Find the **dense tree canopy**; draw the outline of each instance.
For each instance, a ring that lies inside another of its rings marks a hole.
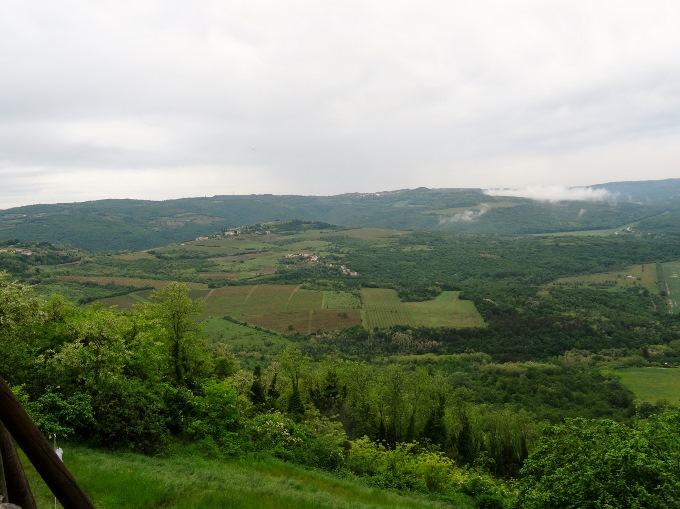
[[[609,420],[590,421],[583,419],[572,419],[548,429],[533,450],[522,470],[522,491],[519,503],[524,508],[668,508],[680,506],[680,479],[677,472],[680,461],[680,437],[678,433],[680,413],[672,410],[632,426]]]

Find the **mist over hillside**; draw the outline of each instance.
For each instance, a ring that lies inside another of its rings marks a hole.
[[[680,193],[680,178],[660,181],[616,182],[582,188],[531,188],[510,190],[454,189],[434,189],[422,188],[372,193],[354,193],[331,196],[265,195],[218,196],[157,201],[131,200],[102,200],[79,203],[25,206],[0,211],[0,238],[64,243],[91,250],[138,250],[190,239],[226,228],[266,221],[299,219],[321,221],[344,226],[475,233],[530,234],[614,229],[628,227],[638,223],[649,231],[661,229],[666,233],[674,233]]]

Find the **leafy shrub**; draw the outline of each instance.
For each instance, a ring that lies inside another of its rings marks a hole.
[[[162,398],[152,392],[151,388],[134,380],[126,380],[115,383],[110,383],[103,387],[93,398],[93,405],[94,425],[92,431],[92,436],[98,444],[110,448],[128,448],[147,453],[154,452],[165,444],[169,436],[166,424],[165,409]]]
[[[93,412],[91,404],[91,398],[88,394],[78,393],[67,396],[53,392],[46,392],[35,402],[38,412],[34,419],[39,428],[47,435],[69,436],[77,430],[89,427],[93,421]]]
[[[267,452],[278,458],[300,464],[330,470],[336,469],[342,465],[344,460],[342,445],[346,438],[340,424],[316,416],[305,422],[297,423],[292,419],[278,412],[257,415],[245,427],[243,431],[247,448],[256,451]]]
[[[88,428],[93,422],[93,413],[90,396],[81,392],[66,396],[56,392],[52,388],[43,394],[35,401],[30,401],[28,397],[23,391],[23,386],[13,388],[13,391],[40,430],[47,436],[54,435],[65,437],[72,435],[76,430]]]
[[[426,450],[418,451],[418,443],[398,443],[394,449],[388,449],[382,444],[372,442],[367,436],[351,442],[351,446],[347,459],[347,467],[357,475],[369,477],[372,483],[383,488],[391,488],[434,493],[444,493],[452,490],[455,475],[459,470],[454,465],[452,461],[440,452]]]
[[[203,395],[195,397],[195,410],[187,429],[187,433],[194,438],[200,439],[211,438],[217,443],[224,446],[234,441],[238,418],[237,395],[228,382],[211,379],[203,384],[202,389]]]
[[[496,483],[489,477],[480,473],[456,467],[451,459],[440,452],[421,447],[418,443],[398,443],[394,449],[389,449],[384,444],[372,442],[367,436],[353,441],[346,462],[346,467],[356,475],[367,478],[371,484],[383,488],[422,492],[448,496],[462,493],[475,499],[477,506],[490,508],[503,507],[503,499],[508,495],[501,490],[502,485]]]
[[[680,441],[677,435],[677,428],[680,423],[680,414],[675,411],[658,415],[634,428],[609,420],[568,419],[564,424],[552,426],[539,441],[522,470],[520,505],[526,508],[553,507],[636,507],[657,508],[680,507],[680,482],[677,476],[677,466],[680,462]]]

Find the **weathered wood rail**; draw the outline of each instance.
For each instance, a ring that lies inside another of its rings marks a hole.
[[[10,502],[19,506],[23,509],[36,509],[36,505],[12,441],[13,437],[57,499],[65,509],[94,509],[94,506],[43,435],[29,416],[3,378],[0,375],[0,467],[0,494],[4,497],[2,502]]]

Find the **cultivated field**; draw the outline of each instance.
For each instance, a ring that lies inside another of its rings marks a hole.
[[[210,279],[237,279],[241,276],[238,272],[200,272],[199,275],[201,278]]]
[[[206,299],[205,316],[229,316],[239,321],[282,333],[307,333],[319,330],[323,331],[362,325],[367,328],[386,328],[397,325],[440,327],[467,327],[484,326],[484,321],[472,302],[458,299],[459,292],[443,292],[436,300],[414,303],[402,303],[395,290],[369,288],[361,291],[363,306],[356,295],[344,292],[326,292],[306,290],[294,285],[258,285],[227,287],[212,290]]]
[[[404,325],[415,326],[416,324],[408,307],[405,306],[399,298],[395,290],[388,289],[366,288],[361,293],[363,302],[362,319],[363,324],[367,329],[380,328],[388,328],[395,325]]]
[[[370,241],[379,241],[392,238],[406,234],[407,232],[397,230],[374,228],[358,228],[360,229],[342,230],[337,232],[329,233],[328,236],[331,237],[338,236]]]
[[[115,306],[121,309],[131,309],[136,304],[145,303],[149,302],[149,297],[152,290],[143,290],[123,295],[101,299],[97,301],[105,306]],[[195,288],[189,290],[189,297],[193,299],[205,299],[211,290],[200,288]]]
[[[323,291],[323,303],[322,308],[332,310],[336,309],[339,310],[345,310],[349,309],[358,310],[362,307],[361,299],[358,294],[346,292],[332,291]]]
[[[276,331],[286,333],[307,333],[319,330],[331,330],[350,327],[361,323],[359,311],[353,307],[357,300],[355,296],[341,292],[324,292],[301,289],[298,285],[256,285],[217,288],[208,294],[204,311],[205,316],[229,316],[239,321]],[[347,308],[327,306],[340,304],[347,303]]]
[[[458,299],[460,292],[447,291],[443,293],[434,300],[411,303],[405,303],[400,300],[395,290],[370,288],[362,290],[363,307],[362,314],[362,321],[364,326],[369,329],[376,328],[386,328],[397,325],[423,326],[434,327],[477,327],[484,326],[484,321],[472,302]]]
[[[319,251],[329,246],[329,242],[321,240],[307,239],[297,242],[293,243],[282,246],[287,251],[293,253],[307,251]]]
[[[147,301],[135,293],[131,293],[126,295],[111,297],[99,300],[100,303],[105,306],[115,306],[121,309],[131,309],[135,304],[142,303]]]
[[[449,291],[445,291],[435,299],[430,301],[410,303],[405,304],[410,310],[418,325],[430,327],[477,327],[484,326],[483,319],[472,301],[459,299],[460,292]]]
[[[152,257],[154,256],[145,251],[136,252],[123,253],[113,256],[117,259],[128,261],[136,261],[142,259],[154,258]]]
[[[667,368],[643,367],[641,368],[625,368],[615,371],[620,375],[622,383],[635,394],[636,398],[649,403],[657,403],[664,400],[671,404],[676,405],[680,404],[680,368]]]
[[[154,249],[154,252],[166,254],[171,254],[179,252],[186,253],[209,253],[215,256],[225,256],[248,252],[255,252],[271,250],[271,243],[255,238],[243,236],[235,237],[218,238],[199,241],[199,240],[166,246]]]
[[[97,275],[60,276],[63,282],[97,284],[139,289],[131,294],[101,299],[102,303],[128,310],[138,303],[148,302],[150,289],[161,288],[167,283],[162,279],[176,273],[202,277],[206,281],[242,281],[273,274],[285,265],[304,271],[307,266],[316,270],[326,265],[331,254],[339,255],[331,259],[335,268],[326,268],[332,278],[340,276],[339,264],[344,263],[349,251],[343,248],[342,238],[352,238],[350,245],[367,243],[373,246],[386,245],[406,232],[376,228],[342,230],[310,230],[286,234],[263,234],[254,233],[197,240],[169,245],[144,252],[120,254],[115,270],[124,275],[135,276],[156,273],[160,279],[147,279],[143,277],[107,277],[99,274],[111,274],[108,269],[95,267]],[[284,334],[309,333],[347,328],[360,325],[368,329],[396,326],[461,327],[483,326],[484,322],[471,301],[459,301],[457,292],[445,292],[436,299],[427,302],[403,303],[394,290],[374,289],[343,291],[305,289],[299,285],[255,284],[209,288],[206,283],[188,283],[192,298],[204,299],[203,319],[228,317],[238,322]],[[223,320],[213,325],[219,330],[224,328]],[[419,245],[410,248],[416,250],[431,248]],[[132,264],[126,275],[126,263]],[[312,259],[312,255],[320,256],[321,260]]]
[[[637,286],[648,289],[651,293],[655,293],[659,292],[656,269],[656,265],[652,263],[647,264],[633,265],[621,271],[602,273],[571,277],[561,278],[552,283],[551,285],[572,284],[609,289],[633,287]]]
[[[169,282],[161,280],[137,278],[123,277],[84,276],[59,276],[58,279],[65,281],[70,281],[83,283],[90,282],[102,285],[112,285],[124,287],[141,288],[161,288]],[[191,282],[187,282],[186,285],[191,289],[208,289],[208,284]]]
[[[676,315],[680,310],[678,306],[680,301],[680,261],[676,261],[674,262],[669,262],[662,265],[665,288],[663,288],[667,295],[669,312]]]
[[[195,287],[190,290],[190,297],[205,300],[203,319],[230,317],[238,321],[269,330],[287,334],[328,331],[362,325],[366,328],[387,328],[398,325],[438,327],[473,327],[484,326],[484,321],[472,302],[458,299],[459,292],[444,292],[432,301],[404,303],[400,300],[395,290],[369,288],[361,291],[361,296],[347,292],[306,290],[297,285],[243,285],[211,289]],[[148,301],[151,289],[101,300],[106,305],[115,305],[122,309],[129,309],[135,304]]]
[[[253,286],[235,286],[231,287],[226,287],[215,289],[206,300],[204,311],[204,315],[223,316],[230,316],[237,319],[243,315],[243,311],[246,300],[255,287]]]

